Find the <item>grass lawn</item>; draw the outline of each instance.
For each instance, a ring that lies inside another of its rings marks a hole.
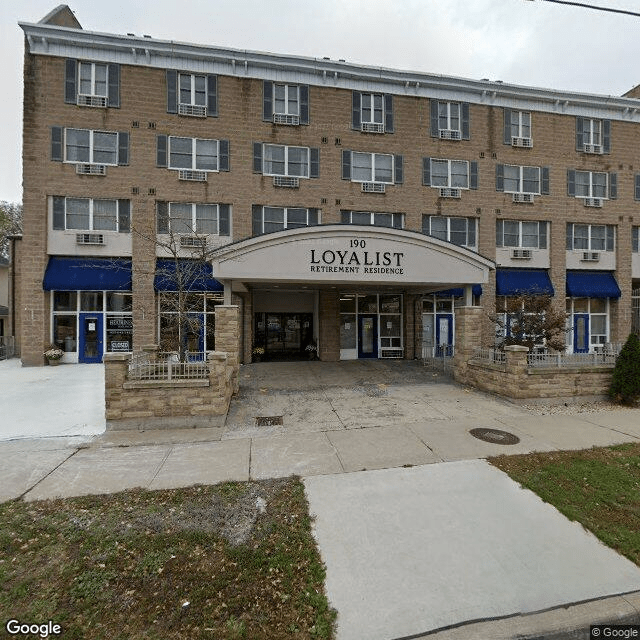
[[[224,484],[154,492],[137,490],[110,495],[37,502],[11,502],[0,505],[0,618],[3,623],[11,617],[27,623],[44,623],[50,619],[62,626],[64,639],[225,639],[234,640],[334,638],[335,612],[329,608],[324,592],[325,572],[311,532],[311,522],[302,482],[292,478],[259,482]]]
[[[580,451],[569,451],[495,457],[488,461],[505,472],[513,479],[537,494],[545,501],[553,505],[568,518],[579,522],[593,533],[604,543],[640,566],[640,444],[635,443]]]

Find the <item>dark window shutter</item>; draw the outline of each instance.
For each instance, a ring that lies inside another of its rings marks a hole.
[[[422,217],[422,233],[428,235],[429,235],[430,227],[430,219],[429,215],[423,214]]]
[[[539,234],[539,247],[537,248],[543,249],[547,249],[547,222],[541,220],[538,224]]]
[[[470,177],[469,181],[470,189],[474,190],[478,190],[478,165],[477,161],[471,161],[470,164]]]
[[[567,170],[567,192],[568,196],[572,196],[575,197],[576,188],[575,185],[575,170]]]
[[[310,148],[310,178],[319,178],[319,172],[320,152],[319,148]]]
[[[259,235],[263,233],[262,216],[262,206],[258,205],[252,205],[252,234],[255,236]]]
[[[439,130],[438,107],[439,104],[437,100],[431,99],[430,102],[430,135],[433,137],[439,137]]]
[[[352,91],[352,128],[357,130],[361,130],[361,93],[357,91]]]
[[[615,245],[615,231],[614,225],[606,225],[606,251],[614,251]]]
[[[635,174],[635,182],[634,199],[636,200],[640,200],[640,174]]]
[[[130,200],[126,199],[118,199],[118,231],[121,233],[130,233],[131,229],[131,211]]]
[[[118,165],[129,165],[129,132],[118,132]]]
[[[178,109],[178,74],[176,70],[166,70],[167,94],[167,113],[177,113]]]
[[[349,210],[341,210],[341,223],[344,224],[350,224],[351,222],[351,211]]]
[[[77,61],[74,59],[66,59],[65,64],[65,80],[64,99],[65,103],[76,104],[77,102]]]
[[[572,223],[568,223],[566,229],[566,249],[569,250],[573,250],[573,225]]]
[[[394,155],[395,180],[395,184],[403,184],[403,155]]]
[[[222,138],[219,142],[219,160],[218,167],[219,171],[224,171],[226,172],[230,170],[230,141]]]
[[[108,103],[109,107],[120,108],[120,65],[116,64],[108,64]]]
[[[310,121],[309,108],[309,85],[300,85],[299,88],[300,110],[300,123],[304,125],[308,125]]]
[[[309,208],[308,211],[308,224],[309,226],[313,226],[318,225],[319,221],[319,212],[318,208]]]
[[[603,153],[609,154],[611,150],[611,120],[602,120],[602,133],[603,149]]]
[[[272,121],[273,115],[273,82],[265,80],[263,83],[263,121]]]
[[[470,140],[470,108],[468,103],[461,103],[461,127],[462,139],[466,140]]]
[[[511,124],[511,116],[512,110],[505,107],[504,112],[504,117],[503,140],[504,145],[512,145]]]
[[[53,126],[51,129],[51,160],[61,162],[64,160],[64,152],[63,147],[64,129],[61,127]]]
[[[609,173],[609,199],[613,200],[617,199],[617,173]]]
[[[394,133],[394,125],[393,102],[393,95],[389,94],[384,94],[385,122],[385,133]]]
[[[550,195],[550,167],[541,167],[541,195]]]
[[[639,250],[639,243],[640,245],[639,238],[639,231],[640,227],[635,226],[633,227],[632,228],[632,252],[637,253]]]
[[[165,135],[157,135],[156,138],[157,153],[156,166],[159,167],[168,167],[168,137]]]
[[[262,152],[263,144],[255,141],[253,144],[253,173],[263,173]]]
[[[342,150],[342,180],[351,180],[351,150]]]
[[[230,206],[227,204],[220,204],[219,207],[219,232],[218,232],[220,236],[230,236]]]
[[[53,230],[65,230],[65,198],[61,197],[53,196]]]
[[[430,175],[430,164],[431,158],[423,158],[422,182],[423,185],[427,186],[431,186]]]
[[[583,124],[583,117],[576,117],[576,151],[584,151]]]
[[[207,75],[207,117],[217,117],[218,115],[217,84],[217,76],[212,74]]]
[[[156,203],[157,215],[157,233],[164,234],[169,233],[169,224],[168,203],[163,201],[159,201]]]
[[[496,164],[496,191],[503,192],[504,190],[504,164]]]

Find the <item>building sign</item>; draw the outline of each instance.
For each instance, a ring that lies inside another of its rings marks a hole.
[[[112,341],[110,344],[110,352],[118,352],[122,351],[127,352],[131,350],[129,341]]]
[[[133,329],[133,321],[132,316],[107,316],[106,320],[107,324],[107,330],[122,333],[131,333]]]
[[[404,275],[404,252],[389,250],[366,250],[368,240],[357,238],[351,238],[346,249],[310,249],[309,271],[317,273],[339,273],[360,274],[366,278],[367,275]]]

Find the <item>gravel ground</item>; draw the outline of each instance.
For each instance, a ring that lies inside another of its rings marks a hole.
[[[609,411],[628,410],[630,407],[612,403],[606,400],[599,401],[563,403],[555,404],[522,404],[522,408],[536,415],[555,415],[559,414],[566,415],[572,415],[584,413],[593,413],[605,411]]]

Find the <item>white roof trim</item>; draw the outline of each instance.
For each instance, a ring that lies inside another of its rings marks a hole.
[[[279,81],[287,81],[355,90],[364,90],[447,100],[456,100],[485,105],[573,115],[582,115],[634,122],[640,122],[640,99],[553,90],[508,84],[497,81],[475,80],[432,74],[360,65],[339,61],[207,46],[135,36],[99,33],[56,26],[20,22],[32,54],[86,59],[124,64]]]

